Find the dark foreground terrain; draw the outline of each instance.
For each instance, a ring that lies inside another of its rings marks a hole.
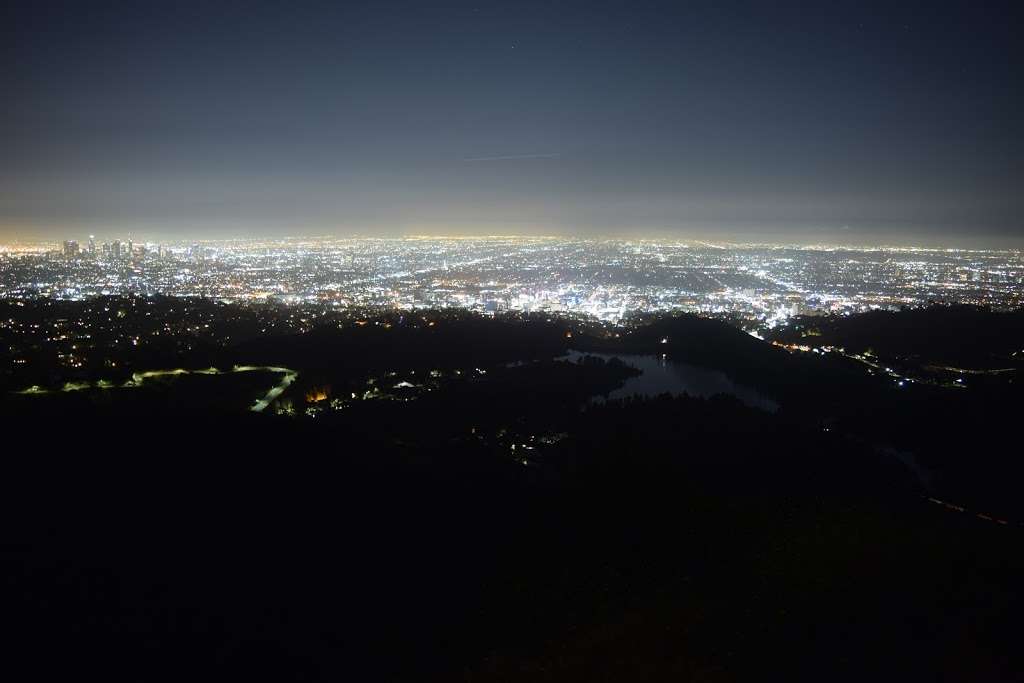
[[[904,386],[841,354],[782,350],[717,321],[683,317],[613,329],[565,319],[493,320],[435,313],[412,320],[388,316],[283,335],[177,351],[163,358],[184,369],[220,368],[224,374],[168,376],[141,386],[98,388],[94,383],[118,370],[97,356],[89,376],[33,371],[47,393],[16,394],[17,371],[6,376],[0,563],[5,663],[37,680],[79,677],[140,681],[196,679],[443,681],[1020,680],[1024,665],[1016,640],[1024,628],[1024,516],[1015,517],[1018,448],[995,448],[1021,404],[1009,372],[957,389],[919,379]],[[608,355],[650,353],[727,372],[778,400],[780,410],[766,413],[730,397],[666,396],[595,402],[637,373]],[[289,368],[298,378],[260,412],[248,410],[278,379],[272,372],[226,373],[238,364]],[[571,362],[563,359],[567,349],[603,354]],[[94,384],[62,391],[69,380]]]

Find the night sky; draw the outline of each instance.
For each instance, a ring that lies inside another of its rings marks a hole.
[[[152,238],[262,235],[541,234],[787,239],[874,243],[1021,244],[1024,240],[1023,42],[1011,3],[560,2],[178,2],[25,2],[0,11],[0,238],[139,235]]]

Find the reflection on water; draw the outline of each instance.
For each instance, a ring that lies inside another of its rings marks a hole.
[[[722,372],[674,361],[663,356],[632,354],[588,354],[571,350],[562,360],[576,362],[584,356],[591,355],[607,360],[616,357],[626,364],[643,371],[641,375],[629,378],[624,385],[608,394],[607,399],[619,399],[635,395],[652,396],[663,394],[685,394],[698,397],[708,397],[720,394],[732,395],[749,406],[772,412],[778,411],[779,404],[754,389],[734,382]]]

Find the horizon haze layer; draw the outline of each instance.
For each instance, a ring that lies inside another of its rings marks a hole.
[[[1024,237],[973,233],[966,231],[935,233],[911,233],[894,230],[868,234],[841,228],[832,230],[776,232],[757,231],[665,230],[636,233],[610,231],[598,234],[583,234],[543,230],[523,231],[497,229],[490,231],[427,230],[412,228],[402,231],[283,231],[275,233],[255,233],[251,230],[177,230],[115,229],[109,226],[96,229],[55,228],[42,232],[31,231],[17,232],[0,238],[0,252],[13,249],[58,249],[66,239],[86,243],[91,237],[97,242],[133,239],[139,243],[166,244],[277,241],[318,241],[371,239],[394,240],[413,239],[436,240],[483,240],[496,238],[634,242],[716,244],[731,246],[749,245],[804,248],[903,249],[1003,250],[1014,251],[1024,249]]]

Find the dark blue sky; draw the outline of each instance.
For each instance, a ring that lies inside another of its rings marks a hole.
[[[3,104],[0,114],[0,237],[94,233],[161,237],[318,234],[513,233],[789,238],[879,242],[1018,243],[1024,240],[1022,61],[1018,24],[1010,3],[838,3],[450,2],[179,2],[22,3],[0,14]]]

